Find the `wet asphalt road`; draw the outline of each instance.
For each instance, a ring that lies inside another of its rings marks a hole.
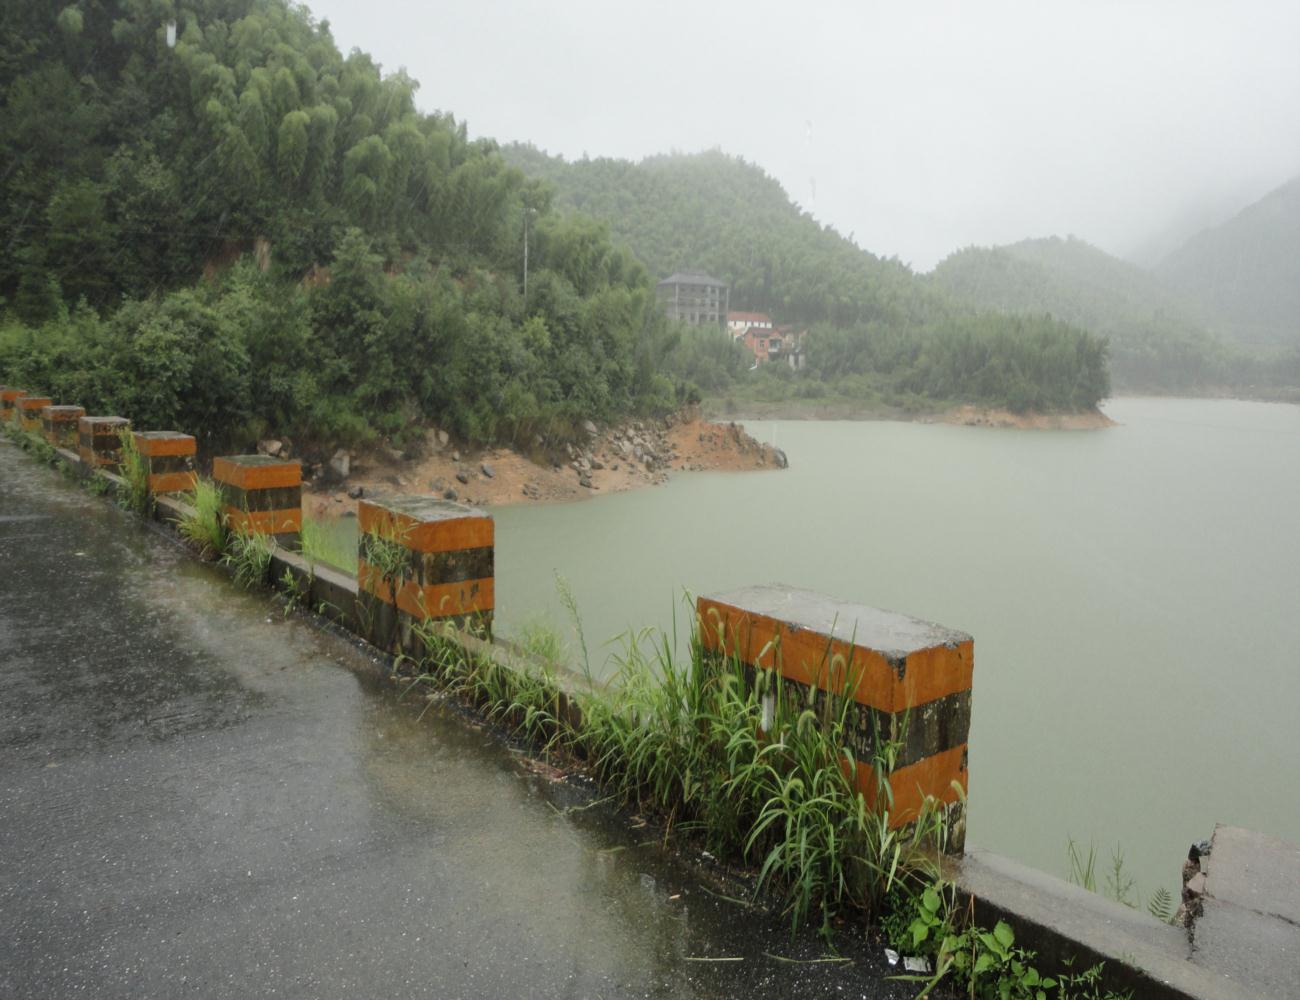
[[[365,654],[255,595],[240,594],[221,573],[194,561],[173,542],[70,484],[0,439],[0,997],[482,997],[909,996],[901,984],[881,984],[879,959],[841,942],[852,964],[792,965],[763,953],[812,959],[824,953],[815,940],[791,938],[781,921],[705,893],[695,873],[599,809],[562,814],[576,793],[529,768],[521,754],[455,711],[437,707],[423,715],[374,674]]]

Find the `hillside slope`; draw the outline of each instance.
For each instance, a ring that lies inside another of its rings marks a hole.
[[[1216,328],[1226,335],[1249,344],[1300,346],[1300,176],[1250,205],[1224,224],[1201,232],[1158,264],[1156,272],[1164,282],[1207,305]]]
[[[785,320],[802,323],[907,322],[932,317],[942,311],[942,304],[900,261],[875,256],[816,220],[793,203],[779,183],[754,164],[716,151],[656,156],[637,162],[613,159],[586,159],[569,163],[525,145],[511,145],[501,150],[507,162],[555,184],[559,203],[605,220],[613,236],[628,245],[654,276],[663,277],[681,269],[702,269],[731,284],[733,308],[770,312]]]
[[[1196,307],[1145,270],[1118,259],[1077,238],[1048,237],[999,247],[971,247],[955,252],[939,264],[927,278],[943,293],[967,305],[1018,314],[1048,313],[1110,339],[1113,376],[1120,389],[1198,390],[1231,381],[1228,352],[1206,327]]]

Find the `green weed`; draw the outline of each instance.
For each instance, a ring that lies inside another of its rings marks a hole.
[[[118,433],[121,444],[121,456],[119,466],[119,473],[123,482],[119,490],[119,502],[128,509],[143,515],[148,513],[151,500],[148,485],[148,466],[146,460],[137,447],[132,432],[124,429]]]
[[[310,563],[324,563],[354,574],[356,573],[358,561],[357,547],[355,543],[350,544],[344,543],[339,534],[331,530],[323,523],[314,519],[303,517],[300,538],[301,554]]]
[[[218,558],[225,552],[228,534],[222,507],[222,496],[220,488],[211,480],[204,477],[197,477],[193,489],[183,497],[192,511],[183,516],[177,525],[178,532],[207,558]]]
[[[265,534],[244,530],[229,532],[226,548],[221,561],[232,568],[235,582],[242,587],[249,589],[267,584],[271,562],[275,547],[274,540]]]

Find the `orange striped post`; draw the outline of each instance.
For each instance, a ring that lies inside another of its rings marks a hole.
[[[192,436],[172,431],[133,432],[133,438],[137,449],[144,460],[147,469],[149,494],[154,495],[188,491],[194,488],[196,477],[195,469],[196,439]]]
[[[17,410],[16,401],[27,394],[25,390],[7,386],[0,390],[0,419],[7,423],[12,422],[17,423]]]
[[[78,444],[78,422],[84,414],[84,408],[73,405],[48,405],[41,412],[42,428],[47,442],[57,448],[76,449]]]
[[[130,420],[115,416],[82,416],[78,422],[78,453],[84,466],[89,470],[102,469],[115,473],[119,470],[121,459],[121,431],[130,431]]]
[[[22,395],[15,400],[19,426],[24,432],[37,433],[42,431],[42,422],[41,411],[52,404],[52,398],[39,396]]]
[[[949,851],[962,852],[965,832],[964,800],[968,782],[967,762],[974,652],[971,635],[896,613],[837,600],[809,591],[777,586],[759,586],[697,598],[701,643],[711,653],[736,658],[753,671],[770,671],[780,679],[784,695],[808,704],[809,693],[819,713],[832,695],[851,698],[848,746],[858,764],[858,786],[870,805],[876,805],[877,783],[870,765],[882,741],[898,741],[900,745],[889,783],[892,794],[889,822],[895,829],[916,819],[925,797],[932,797],[945,808]]]
[[[295,544],[301,531],[301,464],[297,461],[288,461],[263,455],[241,455],[214,459],[213,478],[221,487],[223,498],[223,511],[232,530],[272,535],[279,544],[287,546]]]
[[[371,617],[370,636],[379,646],[418,655],[420,651],[414,627],[429,621],[445,622],[489,635],[494,614],[494,522],[488,514],[467,506],[427,496],[406,496],[360,501],[358,508],[359,545],[358,598]]]

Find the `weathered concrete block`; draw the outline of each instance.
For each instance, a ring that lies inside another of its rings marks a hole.
[[[444,621],[484,634],[490,634],[494,608],[494,522],[490,516],[479,510],[430,496],[405,496],[361,500],[358,507],[359,542],[358,583],[358,611],[370,617],[369,639],[382,647],[418,656],[420,644],[413,627],[431,620]]]
[[[115,416],[82,416],[78,421],[78,453],[84,466],[89,470],[102,469],[112,472],[119,471],[121,459],[121,432],[130,430],[130,420]]]
[[[48,397],[24,395],[15,400],[20,428],[26,432],[38,433],[42,431],[42,419],[41,414],[44,409],[52,404],[52,399]]]
[[[133,432],[133,438],[137,449],[145,461],[148,477],[148,486],[150,494],[161,494],[193,490],[196,479],[195,467],[196,439],[192,436],[172,431]]]
[[[17,415],[16,400],[26,395],[26,390],[13,387],[5,386],[0,391],[0,420],[17,423]]]
[[[73,405],[49,405],[41,410],[42,429],[46,439],[53,447],[76,449],[78,441],[78,421],[84,414],[84,408]]]
[[[297,461],[289,461],[264,455],[241,455],[214,459],[213,478],[220,486],[223,496],[223,510],[231,529],[273,535],[280,544],[290,545],[296,541],[301,531],[301,464]]]
[[[959,852],[963,847],[965,826],[962,802],[968,782],[967,753],[973,666],[973,639],[968,634],[896,613],[836,600],[813,592],[780,586],[759,586],[697,598],[701,640],[706,650],[736,658],[754,671],[772,671],[781,681],[784,695],[806,699],[811,688],[818,712],[825,710],[832,695],[851,698],[849,744],[858,765],[858,785],[873,806],[878,788],[870,763],[883,741],[901,742],[889,784],[892,794],[891,825],[897,827],[915,820],[927,795],[946,805],[950,850]]]

